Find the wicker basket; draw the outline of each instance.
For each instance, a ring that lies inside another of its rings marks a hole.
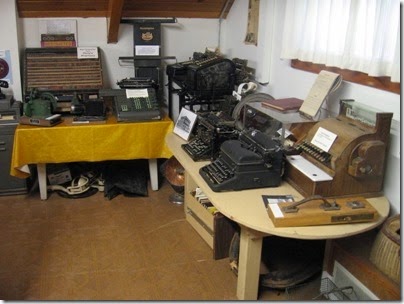
[[[387,219],[382,228],[377,235],[371,249],[370,257],[370,261],[377,266],[378,269],[380,270],[395,282],[399,284],[400,282],[400,215],[396,215]]]

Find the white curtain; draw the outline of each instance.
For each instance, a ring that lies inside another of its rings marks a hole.
[[[329,66],[363,72],[371,76],[390,76],[392,82],[400,82],[400,0],[287,0],[284,24],[281,58],[288,59],[296,59]]]

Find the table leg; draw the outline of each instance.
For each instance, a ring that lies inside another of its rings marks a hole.
[[[47,198],[47,181],[46,168],[46,164],[37,164],[37,170],[39,187],[40,195],[41,200],[46,200]]]
[[[237,296],[239,300],[257,300],[258,295],[259,279],[262,245],[263,237],[252,234],[250,230],[242,226],[241,225],[240,238],[240,245],[238,269]]]
[[[158,189],[158,172],[157,159],[150,159],[148,160],[149,164],[149,171],[151,183],[151,186],[152,190],[157,191]]]

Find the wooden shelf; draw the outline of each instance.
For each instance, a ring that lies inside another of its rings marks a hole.
[[[185,216],[188,222],[198,233],[213,250],[213,259],[220,259],[228,257],[230,244],[232,238],[235,231],[235,223],[224,216],[219,212],[212,214],[201,204],[195,198],[191,193],[195,190],[198,186],[186,171],[185,174],[185,184],[184,207]]]

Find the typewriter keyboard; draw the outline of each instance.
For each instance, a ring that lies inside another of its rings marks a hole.
[[[220,184],[227,180],[228,180],[234,176],[234,174],[232,170],[219,158],[212,162],[212,163],[201,168],[204,173],[216,184]]]
[[[192,155],[200,155],[206,152],[207,149],[209,149],[209,146],[199,138],[196,138],[188,143],[188,144],[183,145],[183,148]]]

